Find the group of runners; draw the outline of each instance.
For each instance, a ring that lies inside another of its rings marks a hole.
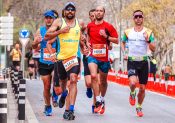
[[[43,82],[44,88],[43,92],[45,104],[44,112],[47,117],[52,115],[51,97],[54,107],[58,106],[61,108],[65,107],[65,111],[62,118],[69,120],[74,120],[75,118],[74,109],[76,100],[77,92],[77,86],[78,76],[80,72],[81,53],[83,54],[84,76],[87,90],[86,94],[88,98],[93,98],[92,113],[96,113],[103,114],[105,111],[105,97],[107,90],[108,85],[107,80],[108,71],[111,67],[109,57],[109,52],[112,48],[112,43],[118,44],[118,34],[116,30],[113,25],[109,23],[104,20],[105,10],[104,6],[98,6],[94,9],[90,10],[89,13],[90,22],[86,25],[82,22],[76,18],[76,5],[72,2],[68,2],[64,7],[62,13],[62,17],[59,17],[57,12],[54,10],[49,10],[44,13],[44,19],[45,25],[40,27],[37,31],[35,35],[34,40],[32,44],[33,49],[40,50],[40,56],[38,68],[39,73]],[[134,106],[136,101],[136,83],[139,82],[140,86],[138,94],[138,102],[136,107],[137,115],[141,117],[143,115],[142,108],[142,104],[144,99],[145,93],[145,86],[147,82],[148,76],[148,63],[147,50],[149,49],[153,51],[155,50],[154,38],[153,34],[151,30],[143,26],[144,16],[142,10],[137,10],[133,12],[133,18],[135,25],[134,27],[125,31],[122,41],[122,48],[125,53],[125,44],[127,43],[129,49],[128,58],[128,73],[130,84],[131,93],[130,91],[129,101],[132,106]],[[58,99],[58,95],[60,95],[59,101]],[[54,85],[51,85],[52,80]],[[53,90],[51,91],[52,86],[53,86]]]

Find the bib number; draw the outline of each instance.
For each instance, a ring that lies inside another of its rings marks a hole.
[[[106,44],[96,44],[92,46],[94,47],[93,48],[92,55],[96,57],[106,57]]]
[[[68,59],[62,61],[64,67],[66,71],[68,71],[75,66],[79,64],[78,61],[77,57],[72,57]]]
[[[50,54],[47,48],[44,48],[44,52],[43,56],[44,60],[48,61],[52,61],[51,60]],[[52,48],[52,53],[56,53],[56,49],[54,48]]]

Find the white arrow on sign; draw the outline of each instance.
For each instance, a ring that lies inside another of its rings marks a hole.
[[[3,28],[13,28],[13,23],[0,23],[0,27]]]
[[[0,40],[4,40],[7,39],[8,41],[8,39],[12,40],[13,38],[13,34],[1,34],[0,36]]]
[[[0,45],[13,45],[13,40],[0,40]]]
[[[26,46],[30,39],[31,38],[19,38],[20,42],[24,48]]]
[[[13,33],[13,28],[5,29],[7,28],[3,29],[0,29],[0,33],[3,34],[9,34]]]
[[[0,22],[9,23],[10,22],[14,22],[14,18],[11,16],[4,16],[0,17]]]

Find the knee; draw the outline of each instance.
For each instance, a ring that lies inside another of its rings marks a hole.
[[[144,93],[145,91],[145,87],[141,86],[140,85],[139,92]]]
[[[92,80],[97,79],[97,74],[91,74],[91,78]]]
[[[70,84],[76,84],[77,82],[77,75],[71,75],[70,78]]]

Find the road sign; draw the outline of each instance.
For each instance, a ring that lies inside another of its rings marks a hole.
[[[13,38],[13,34],[0,34],[0,40],[7,40],[5,39],[10,40],[8,39],[12,40]]]
[[[9,12],[8,16],[4,16],[0,17],[0,45],[13,45],[13,29],[14,23],[13,25],[14,20],[13,16],[9,15],[11,14]]]
[[[0,29],[0,34],[7,34],[5,33],[12,34],[13,33],[13,29],[12,28],[8,28],[6,29]]]
[[[25,29],[21,29],[23,30],[20,30],[19,34],[20,38],[28,38],[30,34],[29,30]]]
[[[13,16],[4,16],[0,17],[0,22],[4,22],[7,23],[12,22],[10,23],[14,22],[14,20]]]
[[[9,39],[7,40],[0,40],[0,45],[13,45],[13,39]]]
[[[0,23],[0,28],[13,28],[13,23]]]

